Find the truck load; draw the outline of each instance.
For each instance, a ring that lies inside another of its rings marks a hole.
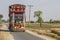
[[[14,5],[10,5],[9,8],[9,30],[12,31],[23,31],[24,33],[25,29],[25,17],[26,19],[25,14],[25,10],[26,6],[21,4],[12,4]]]

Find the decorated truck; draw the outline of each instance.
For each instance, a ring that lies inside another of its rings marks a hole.
[[[25,32],[25,17],[26,19],[25,14],[25,10],[26,6],[21,4],[12,4],[14,5],[10,5],[9,8],[9,30],[12,31],[21,31]]]

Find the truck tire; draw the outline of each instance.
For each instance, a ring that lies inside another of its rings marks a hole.
[[[25,32],[25,30],[22,31]]]

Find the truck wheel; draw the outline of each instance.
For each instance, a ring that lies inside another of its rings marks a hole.
[[[22,31],[25,32],[25,30]]]

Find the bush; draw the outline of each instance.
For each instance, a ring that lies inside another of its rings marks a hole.
[[[60,37],[60,32],[59,32],[55,30],[51,30],[51,32],[59,35]]]
[[[34,21],[30,21],[30,23],[34,23]]]

